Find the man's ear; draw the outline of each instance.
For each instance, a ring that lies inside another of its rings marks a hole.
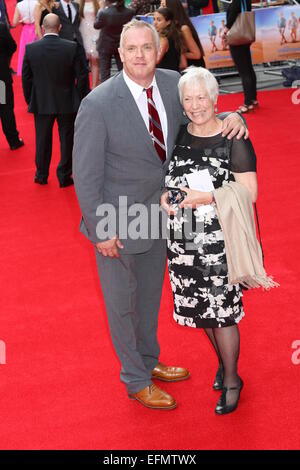
[[[122,52],[119,46],[118,50],[119,56],[120,54],[120,58],[123,64],[124,61],[124,57]]]

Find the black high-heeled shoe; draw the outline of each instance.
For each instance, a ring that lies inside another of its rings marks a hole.
[[[241,391],[243,387],[243,382],[241,378],[239,378],[240,382],[239,386],[233,387],[223,387],[222,396],[221,394],[220,400],[219,400],[215,409],[215,413],[221,415],[230,413],[234,411],[237,407],[239,402],[240,396]],[[236,401],[232,404],[231,405],[227,405],[226,401],[226,397],[227,391],[231,391],[232,390],[238,390],[238,393]]]
[[[222,390],[223,386],[223,367],[220,365],[219,365],[215,378],[213,386],[213,389],[217,391]]]

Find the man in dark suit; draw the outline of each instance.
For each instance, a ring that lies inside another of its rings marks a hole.
[[[60,19],[61,27],[59,35],[62,39],[67,39],[78,43],[83,47],[83,40],[81,34],[79,30],[80,19],[79,14],[79,4],[70,0],[60,0],[58,8],[53,11]]]
[[[84,96],[84,86],[88,72],[83,62],[79,57],[76,43],[62,39],[58,36],[61,25],[58,16],[54,14],[47,14],[43,20],[44,37],[39,41],[27,45],[24,57],[22,75],[23,92],[28,106],[28,111],[34,113],[36,134],[36,163],[37,169],[34,182],[41,184],[47,184],[52,150],[52,132],[55,119],[57,120],[61,147],[61,159],[57,168],[57,176],[61,187],[65,187],[74,183],[71,177],[72,169],[72,153],[75,116],[81,100]]]
[[[58,8],[52,11],[58,16],[60,20],[61,26],[59,33],[60,38],[65,39],[76,42],[78,45],[78,53],[82,61],[85,62],[88,68],[88,62],[86,56],[85,50],[83,45],[83,41],[81,33],[79,29],[80,22],[79,11],[79,4],[70,0],[60,0]],[[86,94],[90,91],[89,78],[88,74],[84,86],[85,92]]]
[[[20,139],[16,126],[14,111],[14,98],[11,73],[10,64],[11,57],[16,50],[17,46],[11,34],[5,21],[4,23],[0,23],[0,115],[3,131],[10,146],[11,150],[15,150],[24,145],[24,142]]]

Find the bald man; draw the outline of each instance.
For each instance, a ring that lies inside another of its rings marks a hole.
[[[76,43],[60,38],[59,33],[61,26],[60,21],[57,15],[51,13],[45,16],[42,26],[43,38],[39,41],[27,45],[24,57],[22,75],[22,81],[24,96],[28,106],[28,111],[34,114],[36,137],[36,171],[34,182],[43,185],[47,184],[52,151],[52,133],[55,120],[57,120],[61,147],[61,159],[57,168],[57,176],[61,188],[73,185],[72,172],[72,156],[74,125],[76,114],[86,89],[85,85],[88,74],[86,64],[81,60]]]

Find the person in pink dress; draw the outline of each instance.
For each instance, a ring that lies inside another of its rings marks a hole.
[[[92,89],[99,85],[100,81],[99,60],[96,44],[99,36],[99,32],[94,28],[94,24],[95,18],[99,9],[99,4],[97,0],[78,0],[79,6],[80,24],[79,29],[81,33],[86,54],[90,66],[92,82]]]
[[[35,28],[34,23],[34,9],[38,0],[22,0],[16,4],[12,25],[16,26],[21,23],[23,25],[19,44],[19,50],[17,70],[17,75],[20,76],[22,75],[22,67],[24,54],[26,45],[36,40]]]

